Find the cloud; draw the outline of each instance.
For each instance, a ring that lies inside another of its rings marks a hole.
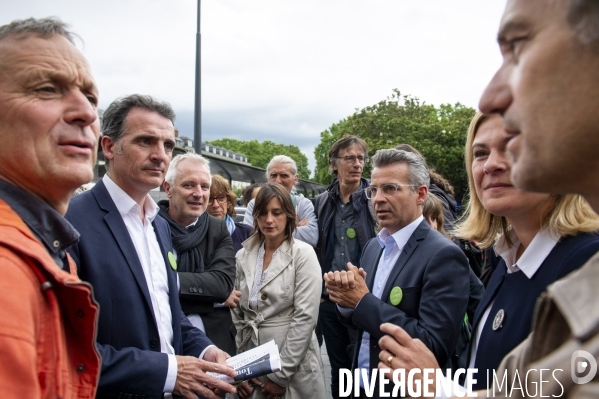
[[[290,1],[268,0],[204,0],[202,4],[202,91],[203,125],[206,139],[225,137],[265,140],[298,145],[303,149],[314,167],[313,148],[318,144],[320,132],[353,113],[355,109],[374,104],[388,97],[394,88],[433,104],[460,102],[475,108],[484,87],[501,61],[494,39],[505,0],[499,2],[428,0],[413,2],[390,0],[300,0]],[[84,39],[82,50],[88,59],[100,88],[100,106],[104,108],[116,97],[136,92],[149,94],[170,102],[178,112],[181,134],[193,136],[192,124],[195,93],[196,0],[106,0],[100,3],[87,0],[64,0],[60,1],[20,0],[3,9],[0,25],[19,18],[55,15],[72,24],[72,28]]]

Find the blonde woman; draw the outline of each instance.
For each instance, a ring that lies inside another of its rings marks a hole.
[[[506,153],[506,146],[510,137],[503,129],[502,116],[477,113],[471,124],[467,138],[465,156],[469,180],[470,198],[464,220],[453,234],[464,239],[474,240],[483,248],[493,246],[496,257],[495,267],[487,288],[474,316],[469,367],[478,368],[477,382],[472,389],[487,389],[487,371],[495,370],[504,356],[508,353],[529,335],[536,300],[548,285],[577,269],[599,250],[599,218],[582,197],[575,195],[553,195],[520,191],[513,186],[510,180],[511,162]],[[380,342],[382,360],[394,354],[393,367],[405,367],[402,361],[403,352],[396,340],[385,336]],[[409,367],[438,367],[424,349],[417,355],[420,363]],[[396,327],[386,326],[382,329],[396,338],[403,336]]]

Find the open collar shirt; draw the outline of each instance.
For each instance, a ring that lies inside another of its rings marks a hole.
[[[505,262],[508,274],[517,272],[521,270],[528,279],[532,278],[558,242],[550,233],[547,229],[539,230],[529,245],[517,260],[517,251],[521,243],[512,228],[508,232],[512,245],[509,246],[504,236],[501,236],[494,245],[495,254],[501,257]],[[469,368],[474,368],[477,351],[478,346],[482,332],[493,305],[494,301],[491,301],[483,313],[479,322],[472,341],[471,355],[469,362]],[[466,392],[466,388],[460,386],[458,387],[451,383],[451,388],[457,388],[456,391],[451,391],[449,396],[442,395],[438,398],[443,398],[452,397],[458,394],[462,394]],[[465,384],[467,386],[469,382],[467,380]]]
[[[376,237],[378,243],[384,250],[379,260],[374,279],[372,290],[372,294],[380,299],[385,287],[390,273],[394,266],[397,262],[404,247],[417,228],[424,219],[422,215],[411,223],[393,234],[389,234],[387,229],[383,228]],[[370,370],[370,334],[364,330],[361,340],[358,355],[358,368],[366,370],[369,380]],[[349,318],[353,313],[354,309],[338,307],[343,317]],[[362,375],[360,371],[360,386],[364,387]]]
[[[331,271],[347,271],[347,262],[356,263],[355,255],[357,254],[356,247],[359,243],[357,236],[355,234],[355,220],[353,210],[352,196],[350,195],[348,203],[344,203],[339,192],[339,184],[334,189],[333,193],[335,207],[334,224],[333,228],[334,234],[334,254],[331,264]],[[354,230],[354,237],[350,238],[347,233],[350,228]]]
[[[164,392],[172,392],[176,381],[177,371],[177,363],[173,343],[172,313],[170,308],[168,278],[164,260],[152,222],[158,214],[159,207],[148,194],[144,201],[144,219],[140,219],[141,207],[106,174],[102,180],[109,194],[116,206],[125,224],[135,248],[142,267],[149,292],[159,334],[161,346],[161,352],[168,355],[168,372]]]
[[[529,280],[533,277],[549,254],[553,249],[557,243],[557,239],[553,238],[547,228],[538,232],[517,261],[517,251],[520,246],[520,241],[513,230],[511,228],[508,233],[513,246],[508,246],[507,240],[502,235],[494,246],[495,253],[503,259],[507,267],[507,273],[510,274],[521,270]],[[493,305],[494,301],[491,301],[481,317],[475,332],[469,367],[474,367],[474,363],[476,356],[476,352],[482,331]]]

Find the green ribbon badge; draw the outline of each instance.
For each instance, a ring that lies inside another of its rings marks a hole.
[[[168,254],[168,258],[171,268],[176,271],[177,269],[177,265],[175,257],[173,253],[169,251]]]
[[[348,238],[352,239],[356,237],[356,232],[353,228],[349,228],[346,230],[346,234]]]
[[[390,296],[390,300],[392,305],[397,306],[402,300],[403,296],[403,292],[401,288],[397,286],[391,290]]]

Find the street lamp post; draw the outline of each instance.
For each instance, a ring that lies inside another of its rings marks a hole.
[[[196,62],[195,85],[195,98],[194,121],[194,149],[196,153],[201,154],[201,138],[202,134],[201,121],[201,44],[200,21],[201,0],[197,0],[197,22],[196,45]]]

